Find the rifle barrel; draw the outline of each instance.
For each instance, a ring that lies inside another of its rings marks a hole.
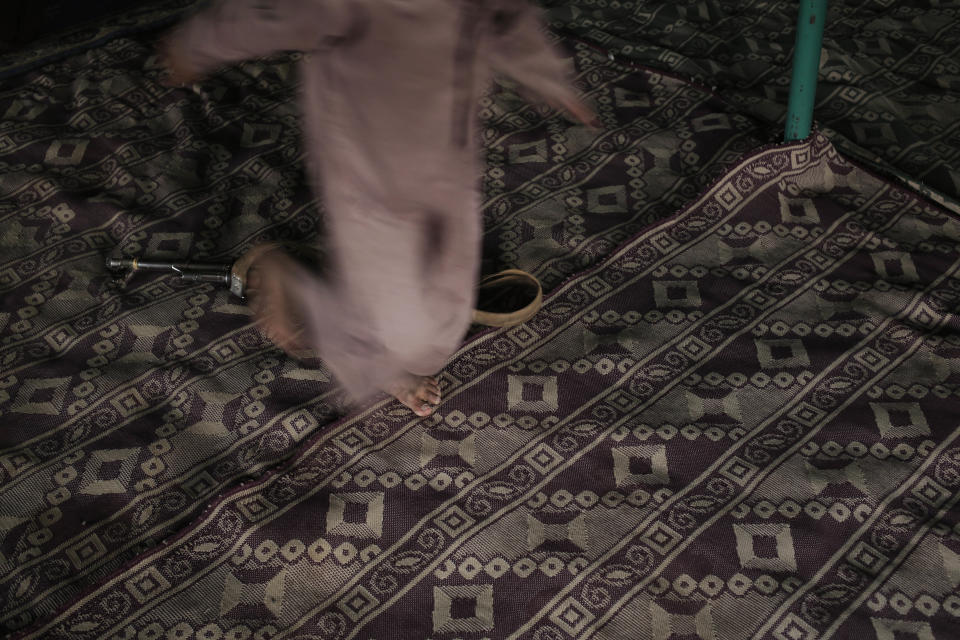
[[[136,258],[130,259],[108,258],[106,264],[108,269],[115,270],[124,269],[132,271],[157,271],[190,272],[199,272],[219,274],[229,274],[232,264],[223,263],[185,262],[151,261],[143,260]]]

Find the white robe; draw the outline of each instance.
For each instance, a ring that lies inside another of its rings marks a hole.
[[[308,325],[307,340],[354,398],[364,398],[406,373],[433,375],[460,345],[470,323],[480,262],[482,224],[478,195],[479,172],[475,122],[477,101],[495,71],[505,73],[547,101],[577,100],[569,80],[573,68],[546,41],[538,10],[524,0],[224,0],[194,16],[175,30],[170,44],[194,71],[205,73],[230,62],[283,50],[303,50],[301,101],[308,176],[324,199],[332,270],[322,279],[295,268],[288,278],[263,284],[284,287]]]

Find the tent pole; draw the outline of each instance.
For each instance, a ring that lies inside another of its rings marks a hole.
[[[791,83],[786,121],[785,141],[803,140],[810,134],[824,27],[827,11],[827,0],[800,0],[796,38],[794,51]]]

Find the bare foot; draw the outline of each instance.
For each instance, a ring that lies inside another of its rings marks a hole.
[[[175,48],[168,36],[160,40],[157,44],[157,50],[160,61],[166,71],[161,81],[164,86],[171,87],[178,87],[191,84],[200,80],[200,75],[187,64],[187,60],[183,52]]]
[[[408,374],[391,385],[385,390],[419,416],[424,417],[431,415],[441,401],[440,388],[438,378]]]
[[[304,340],[304,325],[282,283],[284,257],[268,256],[257,265],[250,268],[247,274],[247,291],[256,324],[270,341],[285,351],[288,355],[297,356],[306,350],[306,344]]]

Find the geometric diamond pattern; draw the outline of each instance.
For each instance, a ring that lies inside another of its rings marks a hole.
[[[433,630],[438,633],[480,633],[492,630],[494,626],[494,585],[468,585],[454,586],[434,586],[433,591],[434,600],[433,619]]]
[[[557,625],[563,631],[571,636],[575,636],[585,628],[594,620],[595,616],[579,602],[572,598],[567,598],[556,607],[549,616],[550,622]]]
[[[793,572],[797,570],[795,551],[789,525],[783,524],[733,524],[736,539],[738,556],[743,567],[767,571],[776,571]]]
[[[709,603],[705,601],[687,600],[658,599],[650,603],[650,610],[652,621],[653,640],[672,640],[679,637],[692,640],[717,640],[717,637]]]
[[[328,534],[362,538],[379,538],[382,534],[384,507],[384,494],[380,492],[363,492],[357,493],[330,494],[330,505],[327,513],[326,524]]]
[[[911,621],[872,617],[871,621],[878,640],[937,640],[929,623],[924,621]]]
[[[248,619],[265,619],[278,618],[282,613],[287,569],[265,568],[253,570],[235,570],[226,574],[220,605],[219,615],[222,617]]]
[[[460,351],[443,370],[444,403],[432,418],[420,419],[391,400],[373,402],[348,415],[327,371],[274,350],[242,314],[209,311],[244,308],[218,286],[142,274],[114,287],[99,265],[106,253],[227,260],[266,235],[304,239],[323,234],[298,166],[296,114],[288,79],[298,53],[244,63],[184,92],[163,89],[137,75],[156,73],[154,61],[122,38],[16,78],[0,98],[0,183],[0,290],[0,422],[7,437],[0,460],[6,628],[37,620],[31,634],[159,638],[335,635],[358,624],[411,636],[508,636],[529,620],[529,637],[605,635],[687,638],[751,634],[803,639],[829,627],[805,594],[833,598],[835,576],[885,579],[869,609],[879,619],[915,623],[893,629],[893,637],[922,637],[956,621],[960,605],[949,589],[958,544],[952,522],[934,519],[957,495],[945,442],[960,369],[960,344],[952,330],[959,223],[934,204],[862,171],[817,140],[757,153],[749,107],[716,105],[705,91],[664,74],[600,63],[576,45],[577,78],[607,126],[595,133],[519,101],[505,85],[482,97],[489,258],[537,272],[549,293],[543,309],[522,327],[486,333]],[[690,57],[660,46],[658,64],[687,73],[702,64],[728,71],[727,40],[700,41],[696,26],[724,25],[733,34],[776,21],[778,6],[731,17],[723,3],[624,3],[549,3],[551,14],[588,26],[589,37],[621,55],[637,55],[673,38],[710,53]],[[821,71],[837,89],[817,107],[835,112],[844,101],[875,122],[858,129],[905,159],[930,154],[925,181],[957,184],[952,144],[911,144],[902,131],[927,123],[922,114],[887,122],[875,104],[903,99],[846,74],[832,49]],[[790,51],[747,32],[740,68],[754,69]],[[872,63],[912,66],[890,33],[877,33]],[[952,99],[960,73],[949,56],[929,51],[942,72],[931,82]],[[911,25],[955,32],[951,7],[937,6],[937,15],[910,12]],[[787,89],[758,72],[750,85],[772,105],[783,105]],[[691,19],[642,43],[622,39],[628,30],[668,26],[672,14]],[[892,629],[869,622],[866,603],[849,620],[869,636]],[[899,550],[915,544],[902,566],[926,578],[919,592],[901,571]],[[158,122],[176,145],[156,146]],[[199,96],[202,120],[188,116]]]
[[[549,412],[558,410],[558,384],[556,376],[520,376],[510,375],[508,379],[509,388],[507,396],[509,411]]]
[[[134,471],[138,464],[138,455],[141,447],[134,448],[106,450],[99,450],[91,453],[87,462],[81,483],[80,492],[89,495],[119,494],[127,492]]]
[[[620,447],[612,450],[614,465],[614,474],[617,486],[660,484],[670,484],[666,447],[662,445],[643,445],[632,447]]]
[[[71,378],[67,377],[59,378],[37,379],[28,379],[23,382],[11,408],[15,412],[26,414],[59,415],[64,411],[63,403]]]

